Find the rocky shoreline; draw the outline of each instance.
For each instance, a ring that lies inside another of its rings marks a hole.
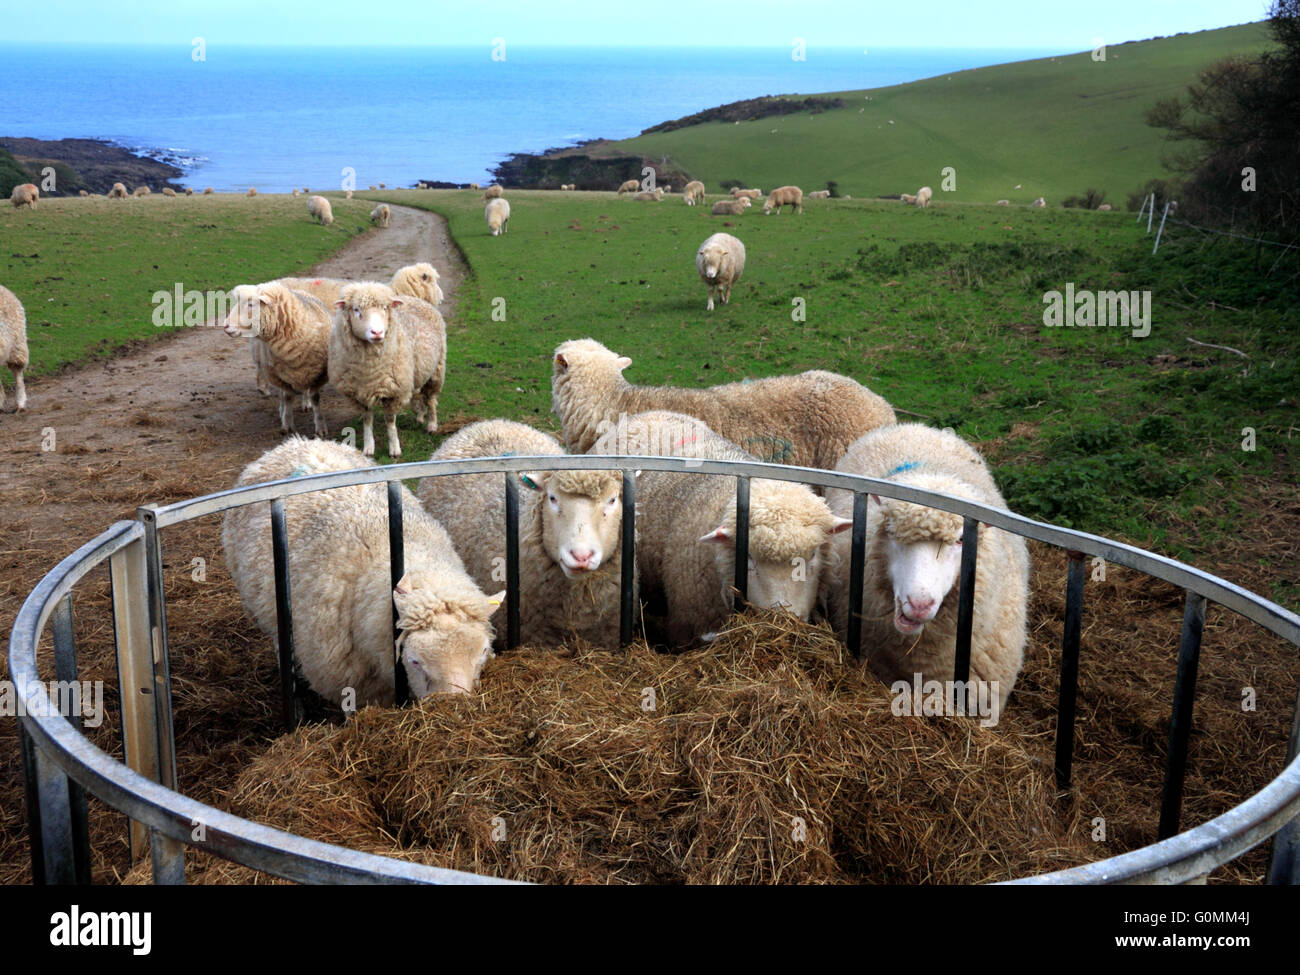
[[[0,147],[9,152],[30,173],[37,173],[46,165],[53,165],[56,172],[55,190],[42,190],[42,196],[77,195],[81,189],[94,193],[107,193],[115,182],[122,182],[130,191],[141,185],[147,185],[156,192],[167,186],[181,192],[184,186],[174,181],[186,175],[181,168],[171,163],[140,154],[105,140],[79,138],[51,140],[4,136],[0,138]],[[33,176],[33,182],[41,182]]]

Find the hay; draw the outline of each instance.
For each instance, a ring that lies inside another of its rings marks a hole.
[[[278,740],[242,773],[228,796],[231,811],[309,837],[431,864],[518,879],[565,883],[968,883],[998,880],[1082,863],[1097,856],[1086,829],[1055,807],[1049,769],[1024,751],[1017,740],[969,720],[894,716],[888,689],[850,665],[829,629],[755,611],[735,619],[712,648],[674,657],[655,654],[642,643],[618,655],[574,645],[557,651],[523,649],[496,659],[483,674],[481,694],[465,700],[430,699],[406,709],[365,709],[343,726],[310,725]],[[193,882],[249,882],[253,872],[206,857]],[[147,880],[147,867],[130,879]]]

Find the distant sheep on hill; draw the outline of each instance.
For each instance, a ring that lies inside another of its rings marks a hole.
[[[318,195],[308,197],[307,206],[309,214],[314,221],[322,225],[330,225],[333,221],[332,207],[328,199]]]
[[[35,184],[29,183],[14,185],[11,195],[11,201],[14,209],[25,207],[35,210],[39,195],[39,189]]]
[[[932,196],[932,192],[931,188],[927,186],[923,186],[918,191],[916,195],[916,201],[915,205],[919,208],[924,208],[929,206]]]
[[[772,191],[764,205],[764,213],[769,214],[774,211],[779,214],[783,206],[793,206],[796,213],[802,213],[802,202],[803,194],[801,189],[797,186],[787,185]]]
[[[248,190],[246,195],[249,197],[254,197],[258,195],[258,190],[254,187],[250,187]]]
[[[509,202],[502,198],[494,198],[488,202],[485,208],[485,216],[491,236],[497,236],[504,233],[508,230],[508,224],[510,217],[510,207]]]
[[[634,193],[638,191],[640,187],[640,182],[636,179],[629,179],[622,183],[617,190],[620,197],[626,193]]]
[[[820,190],[818,191],[814,191],[806,195],[810,199],[825,199],[830,197],[830,190]]]
[[[747,196],[730,200],[720,200],[714,203],[711,209],[711,215],[729,215],[738,216],[742,214],[753,204]]]
[[[486,201],[497,198],[503,197],[504,193],[504,189],[498,184],[493,184],[486,189],[483,194],[483,200]]]
[[[149,186],[145,185],[136,188],[133,193],[133,196],[141,198],[151,195],[151,190]]]
[[[686,205],[693,206],[704,202],[705,198],[705,186],[701,181],[693,180],[686,185],[684,192],[684,198]]]
[[[382,228],[388,228],[391,212],[388,204],[380,204],[372,210],[370,217],[371,222]]]

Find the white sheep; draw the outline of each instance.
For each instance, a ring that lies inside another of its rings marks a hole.
[[[215,192],[213,187],[209,186],[204,189],[203,195],[213,195]]]
[[[0,284],[0,359],[13,373],[15,385],[16,408],[20,411],[25,409],[27,401],[23,372],[29,362],[29,356],[26,331],[26,319],[24,307],[12,291]],[[5,397],[3,383],[0,383],[0,408],[4,407]]]
[[[557,348],[553,357],[552,410],[562,420],[562,438],[570,452],[586,452],[603,431],[602,423],[612,423],[621,415],[653,410],[670,410],[696,417],[717,433],[765,461],[831,469],[854,440],[869,430],[896,422],[894,411],[884,399],[849,378],[826,371],[810,371],[798,375],[771,377],[700,389],[633,386],[621,374],[633,360],[619,356],[594,339],[567,341]]]
[[[15,209],[25,207],[35,210],[39,197],[39,188],[34,184],[28,183],[14,185],[11,194],[11,202]]]
[[[300,394],[311,405],[316,436],[327,437],[328,431],[320,410],[320,394],[328,375],[328,349],[332,321],[329,307],[312,295],[290,289],[275,281],[260,285],[240,285],[230,291],[231,305],[223,327],[228,335],[257,340],[266,345],[265,374],[271,385],[280,390],[280,416],[282,432],[294,431],[293,407],[290,394]]]
[[[626,193],[634,193],[640,190],[640,181],[636,179],[629,179],[620,184],[617,192],[620,197]]]
[[[187,186],[184,191],[186,196],[194,196],[194,188]]]
[[[417,297],[435,306],[441,303],[444,296],[438,284],[439,274],[429,263],[422,262],[400,268],[392,276],[389,285],[398,295]],[[332,307],[334,302],[338,300],[340,290],[352,281],[344,279],[287,277],[276,280],[287,287],[313,295]]]
[[[498,184],[492,184],[484,192],[482,197],[485,202],[496,198],[502,198],[504,194],[504,188]]]
[[[692,180],[686,184],[684,191],[684,200],[687,206],[692,206],[702,204],[705,200],[706,187],[704,183],[698,180]]]
[[[751,188],[748,189],[736,187],[731,190],[731,196],[735,199],[745,197],[755,201],[763,196],[761,189]]]
[[[505,233],[508,229],[508,224],[510,216],[510,206],[508,201],[502,198],[494,198],[488,202],[485,208],[485,217],[489,230],[490,235],[495,236]]]
[[[732,609],[736,546],[735,478],[646,471],[637,478],[637,570],[643,592],[652,597],[661,593],[667,603],[667,638],[673,646],[684,647],[715,632]],[[851,522],[836,518],[807,485],[755,478],[750,485],[749,565],[746,599],[756,606],[784,610],[806,620],[814,607],[831,536],[851,526]],[[754,461],[754,457],[691,417],[668,412],[655,411],[623,418],[595,442],[589,454],[655,454],[722,460]]]
[[[142,198],[151,195],[151,190],[149,186],[144,185],[136,188],[133,192],[133,197]]]
[[[647,201],[652,200],[657,202],[662,200],[665,191],[662,187],[657,187],[653,190],[649,191],[641,191],[634,194],[633,200]]]
[[[468,189],[473,190],[478,190],[481,188],[479,183],[474,182],[468,183]]]
[[[698,273],[710,290],[706,310],[713,311],[715,294],[720,296],[723,304],[728,304],[732,286],[743,275],[746,254],[744,245],[738,238],[726,233],[715,233],[704,241],[697,252],[695,262]]]
[[[1104,203],[1099,205],[1097,209],[1100,211],[1111,211],[1112,207],[1110,204]]]
[[[918,191],[915,198],[915,205],[919,208],[924,208],[929,206],[932,196],[932,189],[927,186],[923,186]]]
[[[995,205],[1000,206],[1010,206],[1010,201],[1005,199],[997,200]]]
[[[374,455],[373,414],[376,405],[384,410],[389,454],[394,460],[402,455],[395,421],[398,411],[413,402],[417,418],[429,433],[437,431],[437,397],[443,387],[446,359],[445,323],[436,308],[418,298],[397,295],[389,286],[372,282],[349,283],[340,290],[329,340],[328,369],[330,383],[365,411],[363,426],[363,451],[368,456]]]
[[[830,197],[830,191],[825,189],[811,192],[806,196],[810,199],[826,199]]]
[[[919,672],[925,680],[953,680],[963,519],[958,515],[874,495],[868,501],[866,564],[861,619],[861,645],[874,672],[887,682],[911,680]],[[1023,537],[983,525],[979,531],[970,670],[971,681],[998,682],[999,704],[1006,702],[1022,666],[1025,638],[1030,559]],[[877,478],[956,496],[999,508],[1007,507],[981,455],[957,435],[918,424],[904,424],[875,430],[853,443],[835,470]],[[829,618],[839,638],[847,639],[850,547],[847,535],[834,543],[838,555],[823,587]],[[831,510],[841,517],[851,517],[852,492],[831,489],[826,494]]]
[[[917,203],[917,197],[916,195],[904,193],[900,197],[901,201],[906,204],[913,205]]]
[[[176,192],[170,187],[164,187],[161,194],[165,197],[174,198],[177,196]]]
[[[258,190],[254,187],[250,187],[246,194],[249,197],[254,197],[258,195]]]
[[[307,199],[307,209],[309,214],[314,221],[322,225],[330,225],[334,219],[330,202],[327,198],[314,194]]]
[[[472,692],[485,662],[491,658],[492,618],[504,593],[486,596],[467,574],[447,534],[408,491],[403,489],[403,550],[406,572],[394,589],[391,580],[386,486],[381,483],[314,492],[290,498],[285,502],[295,657],[303,676],[318,695],[339,705],[392,704],[395,656],[400,656],[412,696]],[[261,630],[276,639],[277,629],[269,501],[227,510],[223,520],[222,541],[226,561],[244,605]],[[370,462],[356,450],[337,443],[292,437],[245,468],[236,486],[325,472],[368,467]],[[393,604],[401,636],[394,643]]]
[[[372,224],[376,224],[382,228],[388,228],[391,213],[389,205],[380,203],[371,211],[370,218]]]
[[[802,202],[803,194],[801,189],[797,186],[787,185],[773,190],[769,195],[764,205],[764,214],[770,214],[774,210],[779,214],[783,206],[789,205],[794,206],[797,213],[802,213]]]
[[[728,215],[739,216],[752,206],[752,201],[747,197],[716,201],[711,208],[711,215]]]
[[[1045,198],[1041,196],[1032,202],[1031,206],[1037,208],[1045,208],[1046,206]]]
[[[297,198],[300,194],[300,190],[296,187],[291,191],[293,197]]]
[[[520,474],[519,542],[521,638],[530,645],[554,646],[575,635],[601,648],[617,649],[619,639],[621,574],[622,476],[620,471],[539,471]],[[483,587],[500,577],[505,565],[505,505],[502,475],[455,475],[423,478],[417,493],[426,510],[446,526],[472,578]],[[444,442],[432,456],[433,460],[495,456],[564,455],[555,438],[513,421],[489,420],[466,426]]]

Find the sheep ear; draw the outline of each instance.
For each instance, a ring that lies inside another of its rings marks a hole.
[[[333,302],[333,307],[340,309],[344,308],[346,304],[345,300],[340,299]]]
[[[492,606],[492,610],[488,613],[489,617],[495,613],[500,607],[506,597],[507,591],[504,589],[487,598]]]
[[[563,354],[557,353],[554,358],[554,366],[561,371],[568,370],[568,363],[566,358]]]
[[[831,527],[827,529],[827,534],[832,535],[840,533],[852,527],[853,523],[851,519],[835,518]]]
[[[631,365],[633,361],[628,357],[622,356],[617,359],[617,365],[620,371],[621,371]]]
[[[410,589],[404,586],[404,579],[398,582],[394,589],[394,593],[397,595],[407,595],[410,593]]]
[[[729,542],[731,537],[725,526],[720,525],[712,531],[700,537],[699,541],[704,542]]]

